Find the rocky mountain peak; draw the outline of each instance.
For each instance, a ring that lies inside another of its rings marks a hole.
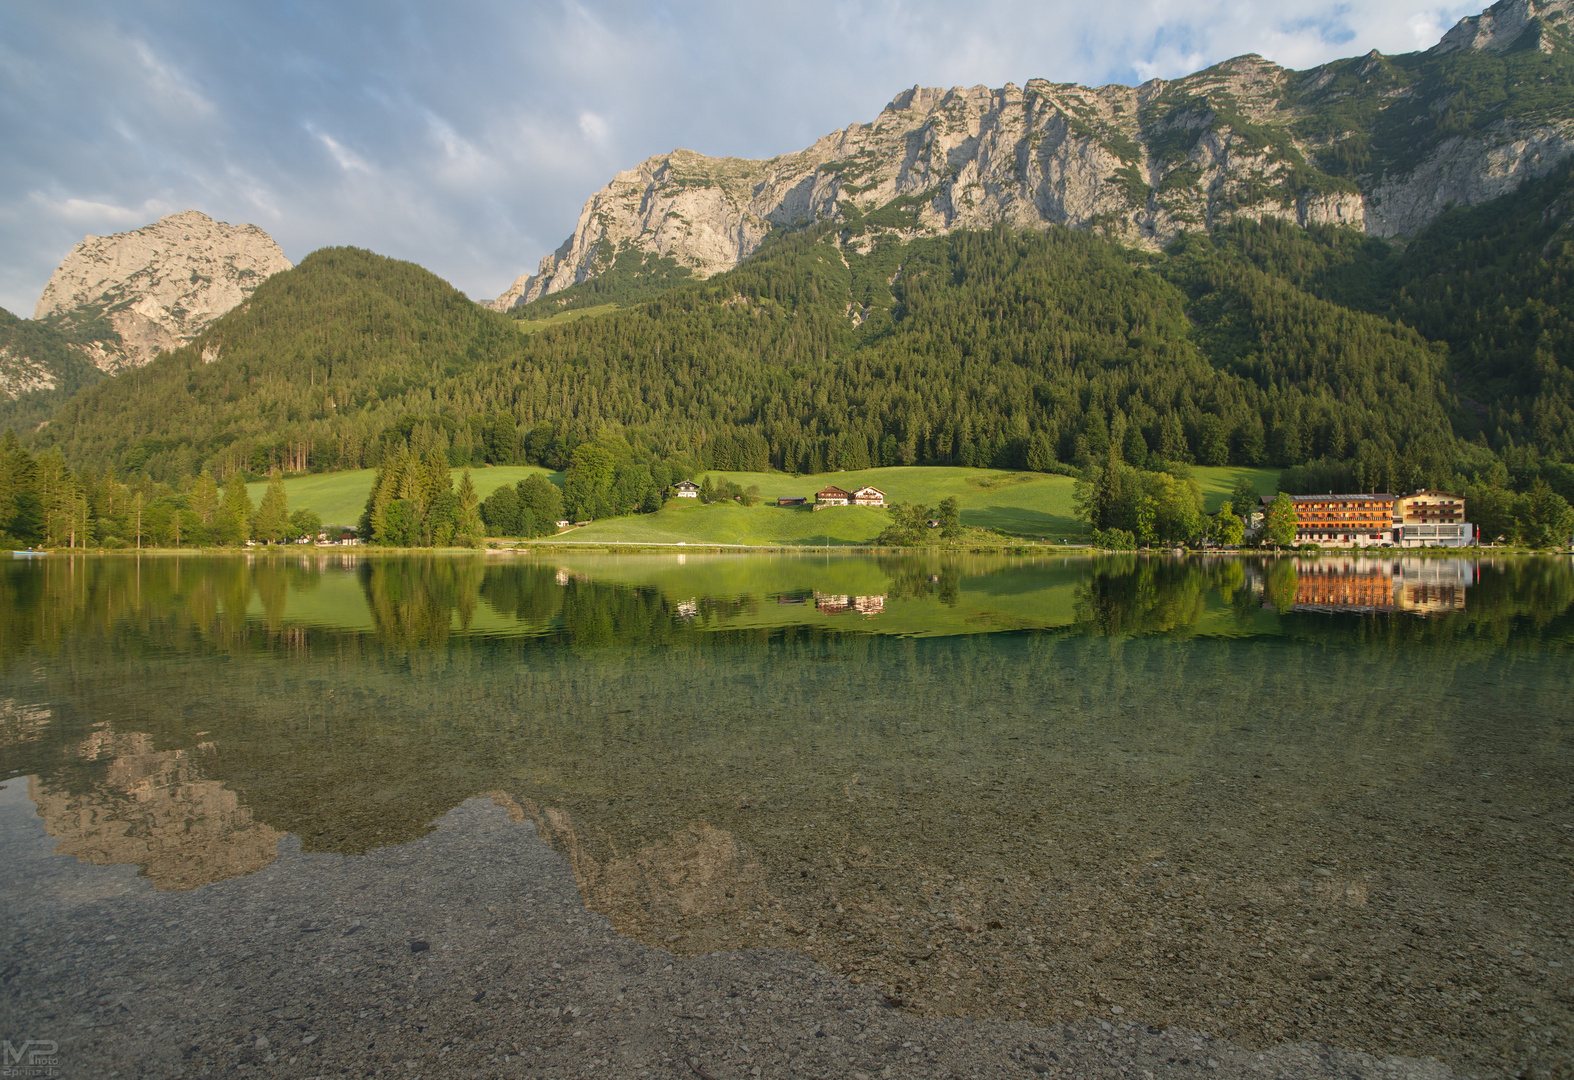
[[[101,320],[109,325],[104,339],[84,348],[90,361],[108,373],[147,363],[160,352],[188,343],[217,318],[247,298],[268,276],[292,266],[274,240],[256,225],[218,222],[199,211],[185,210],[133,231],[105,237],[89,236],[73,248],[54,273],[35,307],[34,318],[81,325]]]
[[[1184,78],[1095,88],[1034,78],[1021,87],[912,87],[894,96],[872,122],[848,124],[799,152],[756,161],[673,151],[621,173],[585,204],[573,235],[492,304],[501,311],[551,295],[612,269],[656,258],[701,278],[733,267],[754,252],[772,230],[832,219],[850,223],[846,243],[867,244],[873,227],[906,240],[960,229],[1069,227],[1092,230],[1132,246],[1156,250],[1187,231],[1207,230],[1240,217],[1350,226],[1382,238],[1412,236],[1450,205],[1479,205],[1549,171],[1574,152],[1574,108],[1545,104],[1508,113],[1494,104],[1473,110],[1468,130],[1439,126],[1434,119],[1455,106],[1458,93],[1426,73],[1460,50],[1564,49],[1574,0],[1502,0],[1482,14],[1463,20],[1429,53],[1386,58],[1376,52],[1297,73],[1254,53],[1236,57]],[[1390,109],[1405,137],[1374,137]]]
[[[1567,0],[1500,0],[1481,14],[1464,18],[1430,51],[1435,55],[1466,49],[1506,52],[1516,48],[1536,48],[1544,52],[1553,52],[1560,43],[1566,43],[1570,29],[1570,17],[1574,4]]]

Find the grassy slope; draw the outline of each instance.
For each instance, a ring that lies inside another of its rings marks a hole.
[[[885,491],[890,502],[922,502],[932,507],[949,495],[959,500],[965,525],[997,529],[1008,534],[1056,540],[1077,539],[1086,535],[1074,516],[1071,479],[1063,476],[953,467],[896,467],[802,477],[776,473],[711,473],[747,487],[757,485],[766,503],[749,509],[732,503],[701,506],[689,500],[673,500],[657,514],[604,520],[564,535],[565,540],[606,543],[693,543],[783,545],[837,545],[861,543],[873,539],[890,520],[884,511],[859,507],[836,508],[815,512],[805,508],[779,508],[772,504],[777,496],[813,496],[814,491],[829,485],[850,489],[868,484]],[[1249,475],[1263,495],[1276,491],[1277,471],[1227,467],[1194,469],[1209,509],[1217,508],[1241,475]]]
[[[958,497],[965,525],[996,529],[1008,534],[1059,540],[1085,535],[1074,515],[1070,477],[955,467],[897,467],[801,477],[778,473],[710,473],[745,486],[757,485],[767,503],[784,494],[811,497],[818,489],[832,485],[848,489],[869,484],[883,489],[890,501],[936,504],[948,496]],[[659,513],[599,521],[564,536],[575,541],[609,543],[690,543],[780,545],[836,545],[868,542],[884,528],[890,518],[883,511],[855,506],[816,512],[765,505],[749,508],[727,503],[703,507],[689,500],[673,500]],[[290,509],[312,509],[329,525],[352,525],[358,520],[375,476],[374,469],[296,477],[285,480]],[[1241,475],[1250,475],[1263,495],[1276,491],[1277,471],[1224,467],[1194,469],[1209,509],[1217,508]],[[561,475],[533,466],[493,466],[470,470],[478,492],[483,499],[498,487],[540,472],[561,483]],[[266,482],[247,485],[254,505],[261,502]]]
[[[375,470],[366,469],[335,473],[306,475],[285,479],[289,510],[306,509],[316,512],[326,525],[354,525],[359,519],[376,475]],[[483,499],[499,486],[516,483],[530,474],[542,473],[561,483],[561,475],[535,466],[494,466],[470,469],[478,495]],[[259,505],[267,486],[266,481],[247,485],[254,506]],[[453,469],[452,473],[456,488],[463,469]]]
[[[522,319],[517,322],[522,333],[529,334],[587,317],[594,317],[611,313],[619,309],[619,305],[615,303],[608,303],[600,305],[564,311],[543,319],[526,320]]]

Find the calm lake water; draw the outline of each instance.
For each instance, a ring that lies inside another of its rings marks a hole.
[[[1574,568],[1567,559],[1075,559],[658,555],[359,557],[306,555],[50,558],[0,562],[0,777],[21,777],[59,853],[92,864],[134,864],[159,889],[188,890],[265,867],[286,833],[310,850],[351,855],[416,838],[459,802],[484,793],[526,818],[570,862],[586,901],[626,933],[683,954],[752,946],[798,949],[918,1012],[1045,1020],[1097,1016],[1190,1027],[1255,1047],[1313,1038],[1371,1052],[1440,1057],[1461,1071],[1566,1075],[1574,1058]]]

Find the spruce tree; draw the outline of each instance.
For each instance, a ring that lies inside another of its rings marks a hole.
[[[219,514],[218,538],[220,543],[231,545],[241,544],[249,537],[253,507],[246,486],[246,482],[240,470],[232,471],[226,482],[223,504]]]
[[[281,475],[276,471],[270,479],[269,484],[255,518],[253,529],[253,538],[263,543],[278,543],[284,541],[289,525],[287,495]]]
[[[204,470],[195,481],[191,497],[191,508],[204,525],[213,525],[220,506],[219,488],[210,472]]]
[[[483,539],[483,531],[479,508],[479,501],[469,468],[465,469],[462,474],[457,495],[459,504],[458,515],[453,534],[453,543],[463,547],[476,547]]]

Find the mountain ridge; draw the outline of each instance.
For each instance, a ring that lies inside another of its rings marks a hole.
[[[97,340],[80,345],[85,356],[106,375],[143,365],[162,352],[188,343],[219,317],[246,299],[265,278],[292,266],[272,237],[256,225],[218,222],[198,210],[186,210],[166,216],[142,228],[105,237],[89,235],[72,249],[55,270],[35,306],[34,318],[71,325],[101,319],[109,330]]]
[[[909,238],[991,227],[1044,228],[1057,224],[1099,232],[1130,246],[1156,250],[1183,234],[1245,217],[1344,225],[1383,239],[1412,237],[1450,205],[1478,206],[1552,170],[1574,151],[1574,49],[1569,36],[1571,0],[1500,0],[1485,12],[1462,20],[1431,50],[1391,57],[1372,52],[1297,73],[1251,53],[1179,79],[1094,88],[1033,78],[1022,87],[912,88],[897,95],[871,123],[851,123],[797,152],[766,159],[714,158],[683,149],[656,155],[619,174],[585,203],[571,237],[490,304],[506,311],[593,279],[625,257],[670,261],[694,276],[708,277],[742,263],[771,232],[908,200],[918,208]]]

